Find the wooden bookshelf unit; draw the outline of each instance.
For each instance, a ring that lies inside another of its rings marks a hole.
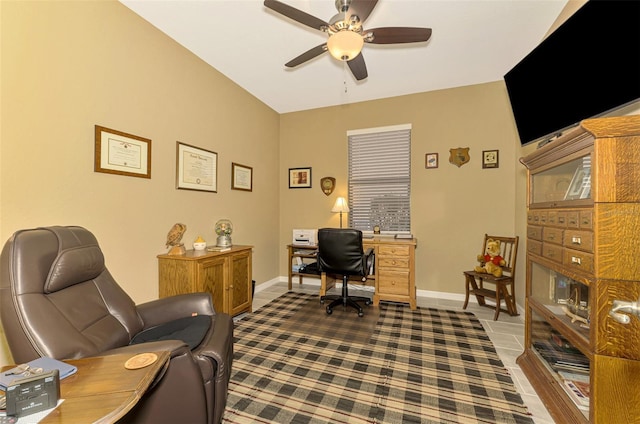
[[[640,423],[640,392],[637,381],[640,370],[640,318],[630,315],[626,325],[610,315],[614,300],[636,302],[640,296],[640,140],[640,115],[586,120],[577,128],[521,159],[528,171],[525,349],[517,362],[557,423]]]

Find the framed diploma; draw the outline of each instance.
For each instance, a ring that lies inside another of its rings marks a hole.
[[[99,172],[145,178],[151,178],[151,140],[100,126],[95,125],[95,138],[94,171]]]
[[[177,173],[177,177],[176,188],[181,189],[195,190],[213,192],[217,192],[217,153],[179,142],[177,142],[177,163],[176,167]]]
[[[252,175],[253,171],[251,167],[232,162],[232,187],[230,188],[237,190],[252,191]]]

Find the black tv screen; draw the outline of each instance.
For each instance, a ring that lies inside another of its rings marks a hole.
[[[547,139],[578,124],[581,120],[598,116],[629,104],[640,99],[640,0],[590,0],[585,4],[511,70],[504,77],[517,128],[522,145]]]

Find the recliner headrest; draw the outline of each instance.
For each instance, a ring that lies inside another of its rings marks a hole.
[[[50,293],[58,291],[76,284],[91,280],[99,276],[105,269],[104,256],[97,242],[91,233],[80,227],[71,228],[59,227],[48,228],[57,235],[59,243],[59,253],[53,262],[44,286],[45,293]],[[86,232],[80,238],[78,232]]]

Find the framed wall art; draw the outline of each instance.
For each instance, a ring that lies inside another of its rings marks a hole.
[[[141,137],[96,125],[95,126],[95,138],[94,171],[98,172],[144,178],[151,178],[151,140],[146,138]]]
[[[213,192],[217,192],[217,153],[179,142],[177,142],[176,188],[183,189]]]
[[[289,168],[289,188],[312,188],[311,174],[312,170],[311,166],[306,168]]]
[[[425,168],[427,169],[431,169],[438,168],[438,153],[427,153],[425,156]]]
[[[482,152],[482,168],[499,168],[499,150],[487,150]]]
[[[252,167],[247,166],[236,163],[232,163],[232,184],[231,188],[237,190],[252,191],[252,176],[253,172]]]

